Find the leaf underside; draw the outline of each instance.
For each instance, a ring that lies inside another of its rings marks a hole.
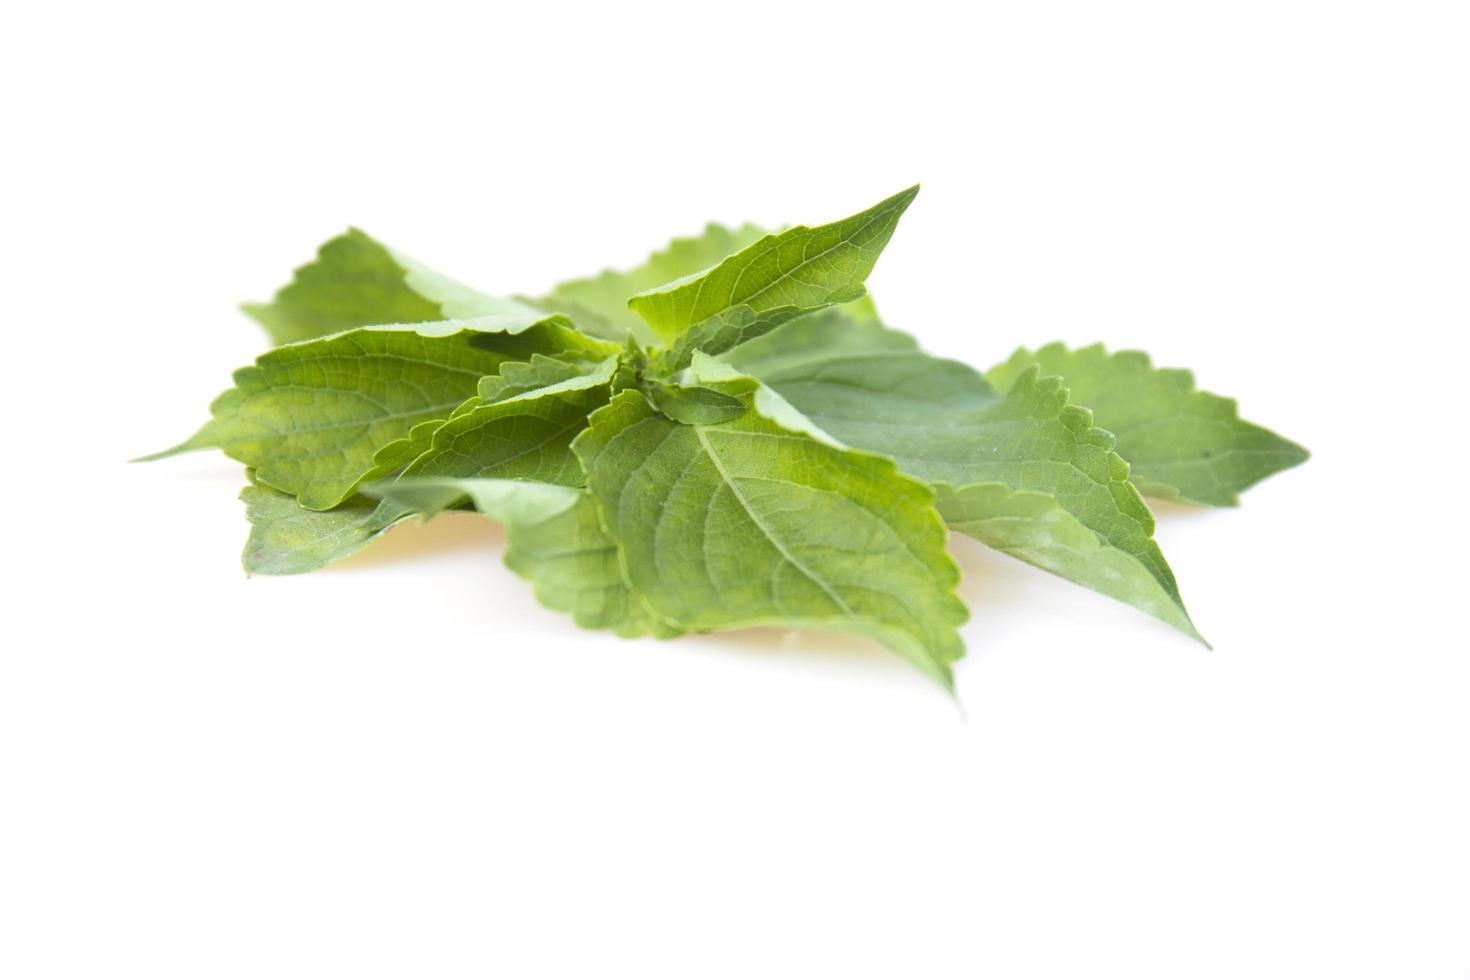
[[[377,501],[356,495],[330,511],[313,511],[303,508],[293,496],[258,483],[252,483],[243,489],[240,496],[245,505],[251,529],[242,559],[246,571],[251,574],[288,575],[312,571],[356,553],[378,535],[408,515],[383,511]]]

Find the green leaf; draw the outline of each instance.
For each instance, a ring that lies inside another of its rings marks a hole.
[[[404,470],[403,477],[497,478],[527,480],[567,486],[581,486],[586,479],[570,447],[573,439],[586,427],[588,415],[609,401],[611,381],[618,368],[618,357],[610,357],[591,372],[497,401],[479,404],[448,419],[433,432],[430,448]]]
[[[490,317],[406,326],[367,327],[274,349],[234,375],[235,385],[211,405],[213,419],[184,444],[146,459],[214,447],[256,469],[263,482],[294,495],[307,509],[328,510],[349,497],[360,484],[391,472],[421,452],[437,424],[476,394],[482,377],[495,374],[507,361],[527,359],[539,351],[605,355],[612,347],[579,335],[564,318],[535,313],[533,317]]]
[[[628,297],[703,270],[760,239],[766,232],[750,223],[733,230],[711,222],[699,236],[673,239],[665,249],[654,253],[644,264],[627,271],[606,270],[596,276],[560,283],[550,294],[528,301],[543,310],[565,314],[586,331],[600,337],[618,339],[631,336],[644,343],[651,343],[654,338],[641,319],[628,308]]]
[[[957,488],[937,483],[937,504],[948,526],[996,549],[1146,612],[1203,642],[1178,600],[1176,590],[1160,581],[1160,573],[1168,574],[1167,566],[1159,566],[1146,545],[1140,550],[1121,547],[1098,533],[1066,507],[1054,493],[1025,490],[1017,491],[1002,483],[979,483]]]
[[[469,501],[480,514],[503,524],[538,523],[572,508],[585,491],[563,485],[514,479],[431,477],[405,476],[365,486],[363,494],[379,498],[426,517],[432,517]]]
[[[570,442],[586,425],[587,415],[608,400],[608,382],[618,359],[612,358],[588,374],[488,405],[477,403],[476,409],[430,427],[428,443],[398,479],[420,487],[413,507],[402,503],[412,491],[392,492],[393,481],[373,482],[331,510],[306,510],[290,495],[267,485],[253,469],[250,474],[253,485],[243,494],[253,529],[246,551],[246,571],[268,574],[292,574],[316,569],[358,551],[383,531],[421,509],[430,515],[454,505],[466,494],[461,490],[435,497],[425,476],[519,478],[544,482],[535,485],[581,486],[585,476],[570,448]],[[527,494],[501,508],[532,500]],[[386,499],[375,503],[363,494]],[[506,478],[483,483],[510,483]]]
[[[731,420],[746,413],[746,404],[737,398],[706,387],[672,385],[650,380],[645,387],[645,392],[654,406],[664,415],[676,421],[692,424],[716,424]]]
[[[1154,368],[1145,352],[1125,351],[1109,355],[1101,344],[1072,350],[1057,342],[1033,351],[1018,349],[1009,360],[986,373],[991,383],[1004,390],[1033,365],[1045,375],[1061,375],[1073,401],[1092,409],[1096,424],[1116,435],[1118,452],[1130,462],[1132,482],[1145,494],[1162,499],[1217,506],[1237,505],[1238,493],[1271,475],[1306,461],[1308,451],[1268,430],[1239,418],[1235,401],[1197,390],[1189,370]]]
[[[483,402],[495,402],[571,380],[586,374],[591,366],[581,361],[570,361],[537,353],[527,361],[508,362],[501,366],[497,374],[481,378],[478,387],[478,401]]]
[[[882,429],[886,413],[899,410],[894,422],[908,428],[944,427],[959,417],[987,406],[997,398],[995,390],[972,368],[959,362],[937,358],[920,351],[917,342],[906,333],[883,326],[876,318],[858,319],[839,309],[830,309],[797,320],[721,355],[719,360],[761,381],[783,395],[830,434],[853,445],[804,406],[820,411],[828,420],[850,430],[868,424],[880,427],[873,437],[893,439],[894,433]]]
[[[362,326],[378,324],[404,324],[495,315],[525,316],[536,313],[521,302],[487,296],[438,274],[414,260],[388,248],[356,228],[321,245],[316,260],[297,269],[292,281],[277,292],[275,299],[269,304],[244,304],[242,308],[265,327],[276,345],[311,339]]]
[[[534,353],[528,361],[509,361],[501,365],[497,374],[481,378],[478,385],[478,396],[469,398],[449,414],[450,419],[465,414],[489,402],[501,401],[584,376],[596,369],[597,365],[579,358],[571,359],[574,352],[567,352],[556,358]],[[414,426],[408,436],[384,447],[375,454],[373,470],[364,477],[363,483],[389,475],[425,453],[432,447],[432,436],[447,419],[437,419]]]
[[[700,338],[685,349],[714,354],[804,313],[863,297],[864,283],[905,209],[919,191],[916,185],[852,217],[818,227],[797,226],[765,237],[709,269],[631,297],[627,302],[663,342],[670,342],[693,330]]]
[[[623,637],[650,635],[666,639],[683,632],[654,617],[624,578],[615,542],[602,530],[595,503],[588,492],[555,485],[517,480],[408,478],[370,488],[398,506],[431,514],[469,498],[481,513],[506,525],[506,565],[534,584],[536,597],[547,608],[571,614],[580,627],[610,630]]]
[[[696,351],[691,368],[680,376],[701,385],[713,385],[717,390],[733,386],[743,392],[755,384],[751,394],[755,410],[788,431],[800,433],[839,450],[851,448],[822,429],[788,402],[772,388],[720,359]]]
[[[770,625],[846,630],[875,637],[952,689],[950,663],[963,653],[957,627],[968,615],[955,593],[959,570],[945,550],[945,533],[928,488],[898,473],[891,462],[873,455],[840,450],[779,426],[753,409],[752,382],[728,384],[724,392],[746,399],[746,414],[718,425],[686,425],[659,415],[639,392],[622,392],[591,418],[591,426],[575,443],[607,531],[618,543],[629,581],[659,619],[696,631]]]
[[[527,361],[510,361],[501,365],[497,374],[481,378],[478,387],[478,397],[470,397],[451,413],[449,418],[454,418],[472,411],[486,403],[501,401],[582,377],[595,370],[597,366],[582,359],[562,360],[537,353]],[[407,437],[397,440],[378,450],[374,457],[374,466],[361,482],[366,483],[394,473],[431,449],[433,434],[448,420],[437,419],[415,425]]]
[[[649,635],[659,639],[673,638],[685,631],[656,617],[625,577],[616,543],[604,532],[596,503],[587,491],[578,492],[574,506],[539,523],[508,524],[505,562],[513,571],[534,583],[537,600],[550,609],[570,613],[579,626],[594,629],[606,629],[627,638]]]
[[[1020,377],[1004,397],[967,365],[927,355],[905,334],[831,311],[794,322],[730,353],[723,360],[758,378],[824,432],[846,445],[887,455],[905,472],[937,487],[939,510],[950,526],[1014,556],[1133,605],[1196,637],[1171,571],[1153,538],[1154,518],[1127,478],[1128,466],[1112,449],[1112,435],[1092,426],[1088,411],[1070,405],[1058,379],[1038,379],[1034,371]]]
[[[671,347],[656,354],[649,368],[654,375],[668,377],[687,367],[701,355],[714,356],[763,336],[785,321],[782,317],[759,316],[746,307],[715,317],[696,326],[675,341]],[[859,299],[806,314],[819,316],[829,312],[846,316],[844,322],[879,323],[876,310],[870,296],[865,295]]]
[[[406,436],[392,441],[378,449],[372,456],[372,466],[359,477],[357,482],[359,487],[395,473],[431,450],[434,433],[446,422],[443,417],[415,424]],[[478,398],[471,397],[450,414],[451,418],[471,409],[480,403]]]
[[[252,526],[243,556],[244,568],[251,574],[287,575],[312,571],[359,551],[381,532],[409,515],[405,512],[381,508],[376,501],[355,495],[331,511],[314,511],[303,508],[291,495],[254,482],[239,494],[247,509],[247,517]]]

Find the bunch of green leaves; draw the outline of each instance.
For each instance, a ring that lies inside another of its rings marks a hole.
[[[1234,401],[1196,390],[1188,371],[1154,368],[1145,354],[1051,345],[1018,351],[986,373],[922,352],[913,338],[880,322],[864,283],[918,189],[913,187],[843,221],[775,232],[710,225],[697,237],[676,240],[637,269],[568,282],[539,298],[495,298],[448,279],[354,229],[327,243],[268,304],[245,306],[278,345],[238,372],[194,437],[157,457],[215,447],[248,467],[246,570],[274,575],[309,571],[351,554],[403,519],[469,507],[505,525],[507,565],[533,583],[538,600],[586,627],[656,637],[761,625],[841,630],[872,636],[950,688],[967,610],[957,595],[958,567],[945,548],[952,530],[1154,615],[1197,639],[1142,495],[1208,506],[1233,506],[1241,489],[1307,458],[1301,447],[1238,417]]]

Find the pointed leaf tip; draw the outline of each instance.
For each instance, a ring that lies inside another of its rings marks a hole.
[[[631,296],[627,304],[665,344],[690,334],[689,344],[713,354],[750,339],[796,317],[864,296],[864,283],[896,227],[897,222],[918,191],[917,184],[847,218],[818,226],[799,225],[763,238],[707,270]]]

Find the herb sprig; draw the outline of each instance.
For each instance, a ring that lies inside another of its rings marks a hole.
[[[542,298],[495,298],[456,283],[354,229],[328,242],[269,303],[244,306],[278,345],[238,372],[196,435],[151,459],[214,447],[247,466],[247,572],[304,573],[353,553],[404,518],[469,507],[506,525],[506,564],[533,583],[539,601],[586,626],[633,638],[770,625],[844,630],[874,637],[952,690],[951,664],[963,654],[958,566],[945,548],[951,529],[1149,613],[1199,639],[1154,536],[1154,518],[1142,496],[1227,507],[1251,484],[1308,458],[1302,447],[1238,417],[1234,401],[1196,390],[1188,371],[1154,368],[1145,354],[1051,345],[1018,351],[986,373],[922,352],[913,338],[880,322],[863,284],[918,190],[916,186],[840,222],[767,234],[750,225],[676,240],[640,268],[564,283]]]

